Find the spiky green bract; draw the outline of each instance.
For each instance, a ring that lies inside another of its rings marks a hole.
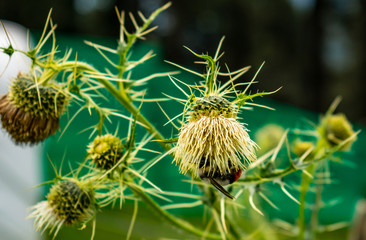
[[[56,235],[63,225],[81,225],[91,219],[95,212],[95,202],[93,189],[89,183],[70,179],[66,179],[56,182],[51,188],[46,200],[39,203],[31,208],[30,218],[35,218],[35,227],[37,231],[42,229],[44,230],[50,227],[50,232]]]
[[[188,123],[184,125],[180,133],[175,154],[175,160],[179,165],[181,173],[191,172],[197,176],[200,167],[207,169],[207,174],[212,175],[218,172],[225,174],[240,168],[246,168],[240,159],[244,159],[248,162],[255,160],[255,153],[254,149],[256,145],[250,138],[245,127],[236,120],[236,110],[235,105],[223,98],[218,96],[211,96],[197,99],[192,105],[191,112]]]
[[[328,116],[323,120],[323,124],[325,125],[325,132],[326,136],[325,136],[328,142],[331,146],[335,146],[341,143],[356,133],[353,131],[351,123],[349,122],[344,114],[338,113],[340,114],[336,114]],[[353,138],[353,139],[347,142],[340,150],[344,150],[345,151],[350,149],[353,143],[356,139],[357,138]]]
[[[123,155],[123,146],[119,138],[110,134],[107,134],[102,136],[97,136],[94,140],[89,146],[88,150],[88,154],[89,154],[96,167],[103,170],[109,170],[120,160]]]
[[[66,96],[61,92],[54,87],[50,86],[35,85],[35,80],[32,76],[19,74],[18,77],[13,80],[9,93],[9,98],[20,110],[26,111],[35,116],[59,118],[63,111],[64,106],[66,101]]]
[[[192,105],[191,108],[192,109],[190,121],[193,121],[200,118],[202,116],[212,116],[210,117],[220,116],[220,115],[227,118],[231,118],[236,117],[236,112],[234,106],[234,105],[224,98],[219,96],[210,96],[206,97],[197,99]]]
[[[44,140],[51,135],[55,134],[59,126],[59,119],[62,113],[67,100],[66,96],[61,90],[57,89],[53,86],[48,86],[36,85],[35,80],[32,76],[20,74],[12,81],[8,94],[4,95],[0,100],[0,109],[1,121],[3,126],[17,144],[25,143],[26,144],[34,144]]]

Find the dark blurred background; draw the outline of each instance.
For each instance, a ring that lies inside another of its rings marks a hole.
[[[163,58],[185,66],[193,67],[194,58],[182,46],[188,46],[196,52],[213,54],[221,37],[226,36],[223,48],[225,52],[222,62],[227,62],[231,71],[247,65],[253,66],[246,80],[250,79],[263,61],[267,61],[258,78],[259,82],[257,89],[271,91],[283,85],[283,90],[269,97],[299,107],[318,112],[324,112],[335,97],[340,94],[343,98],[339,111],[345,112],[351,120],[366,125],[365,103],[366,53],[365,45],[366,39],[366,0],[257,0],[200,0],[198,1],[173,1],[172,7],[159,16],[155,23],[160,28],[148,37],[148,41],[155,41],[163,47]],[[57,32],[68,34],[83,34],[118,38],[119,27],[114,7],[135,13],[139,10],[146,16],[167,1],[159,0],[39,0],[35,1],[23,0],[0,0],[0,18],[15,21],[33,30],[42,29],[49,10],[53,8],[53,21],[58,24]],[[132,29],[131,22],[127,21],[127,29]]]

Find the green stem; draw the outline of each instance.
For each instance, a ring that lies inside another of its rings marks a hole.
[[[310,162],[314,163],[310,165],[306,168],[306,174],[304,171],[302,174],[300,189],[300,198],[299,217],[298,221],[299,235],[298,234],[299,239],[305,239],[306,231],[306,220],[305,215],[306,199],[306,195],[308,191],[308,189],[313,180],[312,176],[314,176],[314,174],[317,168],[319,160],[325,159],[326,158],[334,152],[338,150],[337,148],[333,148],[333,151],[325,151],[327,145],[326,141],[322,138],[320,138],[317,143],[316,148],[314,149],[312,154],[315,156],[321,154],[321,157],[317,158]],[[312,236],[310,234],[309,232],[308,236]]]
[[[134,44],[135,43],[137,38],[142,36],[143,32],[147,29],[152,22],[160,13],[161,12],[166,9],[172,4],[168,3],[151,14],[151,15],[141,27],[137,28],[135,33],[130,34],[126,33],[127,35],[127,43],[123,40],[125,39],[120,39],[120,44],[124,43],[126,45],[121,49],[120,50],[120,61],[119,66],[124,66],[127,54],[129,50]]]
[[[305,213],[306,201],[306,194],[310,185],[312,181],[312,179],[308,174],[302,173],[302,179],[300,189],[300,196],[299,203],[300,201],[299,214],[298,222],[299,232],[299,239],[305,239],[306,223]],[[311,176],[315,170],[315,165],[310,165],[310,166],[306,168],[306,170]]]
[[[321,202],[321,197],[323,189],[323,184],[318,184],[316,188],[316,197],[313,211],[312,213],[310,225],[313,239],[317,239],[316,238],[318,223],[318,218]]]
[[[273,181],[274,179],[281,178],[299,170],[301,170],[292,166],[290,166],[286,168],[278,171],[274,171],[264,177],[258,176],[248,176],[242,179],[237,180],[237,183],[249,183],[247,184],[256,183],[261,183]]]
[[[207,84],[208,88],[208,93],[212,93],[214,89],[214,85],[216,70],[216,63],[213,59],[209,59],[208,58],[207,63],[209,67],[210,72],[208,72],[209,76],[208,75],[208,80]]]
[[[131,34],[126,32],[127,38],[127,42],[125,42],[125,40],[123,36],[123,33],[121,33],[121,38],[119,41],[118,52],[120,57],[118,67],[119,65],[119,73],[117,77],[122,78],[125,71],[126,70],[128,61],[127,60],[127,55],[129,51],[136,41],[138,37],[143,37],[145,31],[150,25],[155,18],[163,11],[170,7],[171,3],[169,1],[168,3],[154,11],[150,16],[148,19],[144,20],[144,24],[140,27],[136,27],[136,32]],[[124,84],[121,82],[119,83],[121,91],[125,90],[124,89]],[[132,20],[134,21],[134,17],[133,19],[131,15]],[[125,29],[121,29],[122,32]]]
[[[118,91],[113,84],[112,84],[108,81],[104,79],[97,79],[125,108],[136,117],[139,122],[145,125],[145,127],[149,133],[151,133],[158,140],[165,140],[165,139],[162,135],[138,110],[129,99],[126,93],[124,92]],[[163,148],[167,151],[168,151],[172,148],[170,144],[167,144],[159,142]]]
[[[225,222],[228,229],[228,239],[241,239],[241,236],[239,230],[237,229],[237,225],[233,224],[233,222],[227,217],[229,216],[225,216]],[[219,215],[220,215],[220,209],[218,205],[216,204],[207,204],[207,206],[212,207],[215,212]],[[209,189],[210,192],[206,193],[206,191],[204,191],[206,196],[216,196],[216,194],[214,193],[212,188]],[[212,202],[212,199],[210,199],[210,202]]]
[[[139,188],[132,184],[128,185],[132,191],[138,196],[147,204],[160,216],[171,224],[185,231],[193,234],[197,236],[202,237],[206,239],[222,239],[220,235],[215,234],[207,233],[193,226],[189,223],[183,220],[172,215],[160,207],[147,193],[143,191]]]

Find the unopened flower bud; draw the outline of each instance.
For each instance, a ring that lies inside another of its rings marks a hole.
[[[331,146],[335,146],[341,143],[351,137],[354,133],[351,123],[349,122],[344,114],[335,114],[337,115],[332,115],[325,119],[325,124],[326,138],[328,142]],[[347,142],[340,150],[348,150],[351,148],[352,144],[356,139],[357,138],[354,138]]]
[[[88,153],[97,168],[104,170],[109,170],[120,160],[123,155],[123,146],[119,138],[110,134],[105,135],[96,137],[93,142],[89,145],[88,149]]]

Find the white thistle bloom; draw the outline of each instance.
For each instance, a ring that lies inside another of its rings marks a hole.
[[[191,172],[197,176],[200,168],[204,167],[208,170],[208,174],[214,174],[218,172],[221,174],[229,173],[234,170],[245,169],[245,165],[242,163],[241,159],[249,163],[256,159],[255,150],[256,144],[251,140],[247,131],[243,124],[238,122],[236,118],[236,106],[220,96],[211,96],[198,99],[193,105],[188,121],[182,128],[180,132],[175,154],[175,160],[179,165],[181,173]]]

